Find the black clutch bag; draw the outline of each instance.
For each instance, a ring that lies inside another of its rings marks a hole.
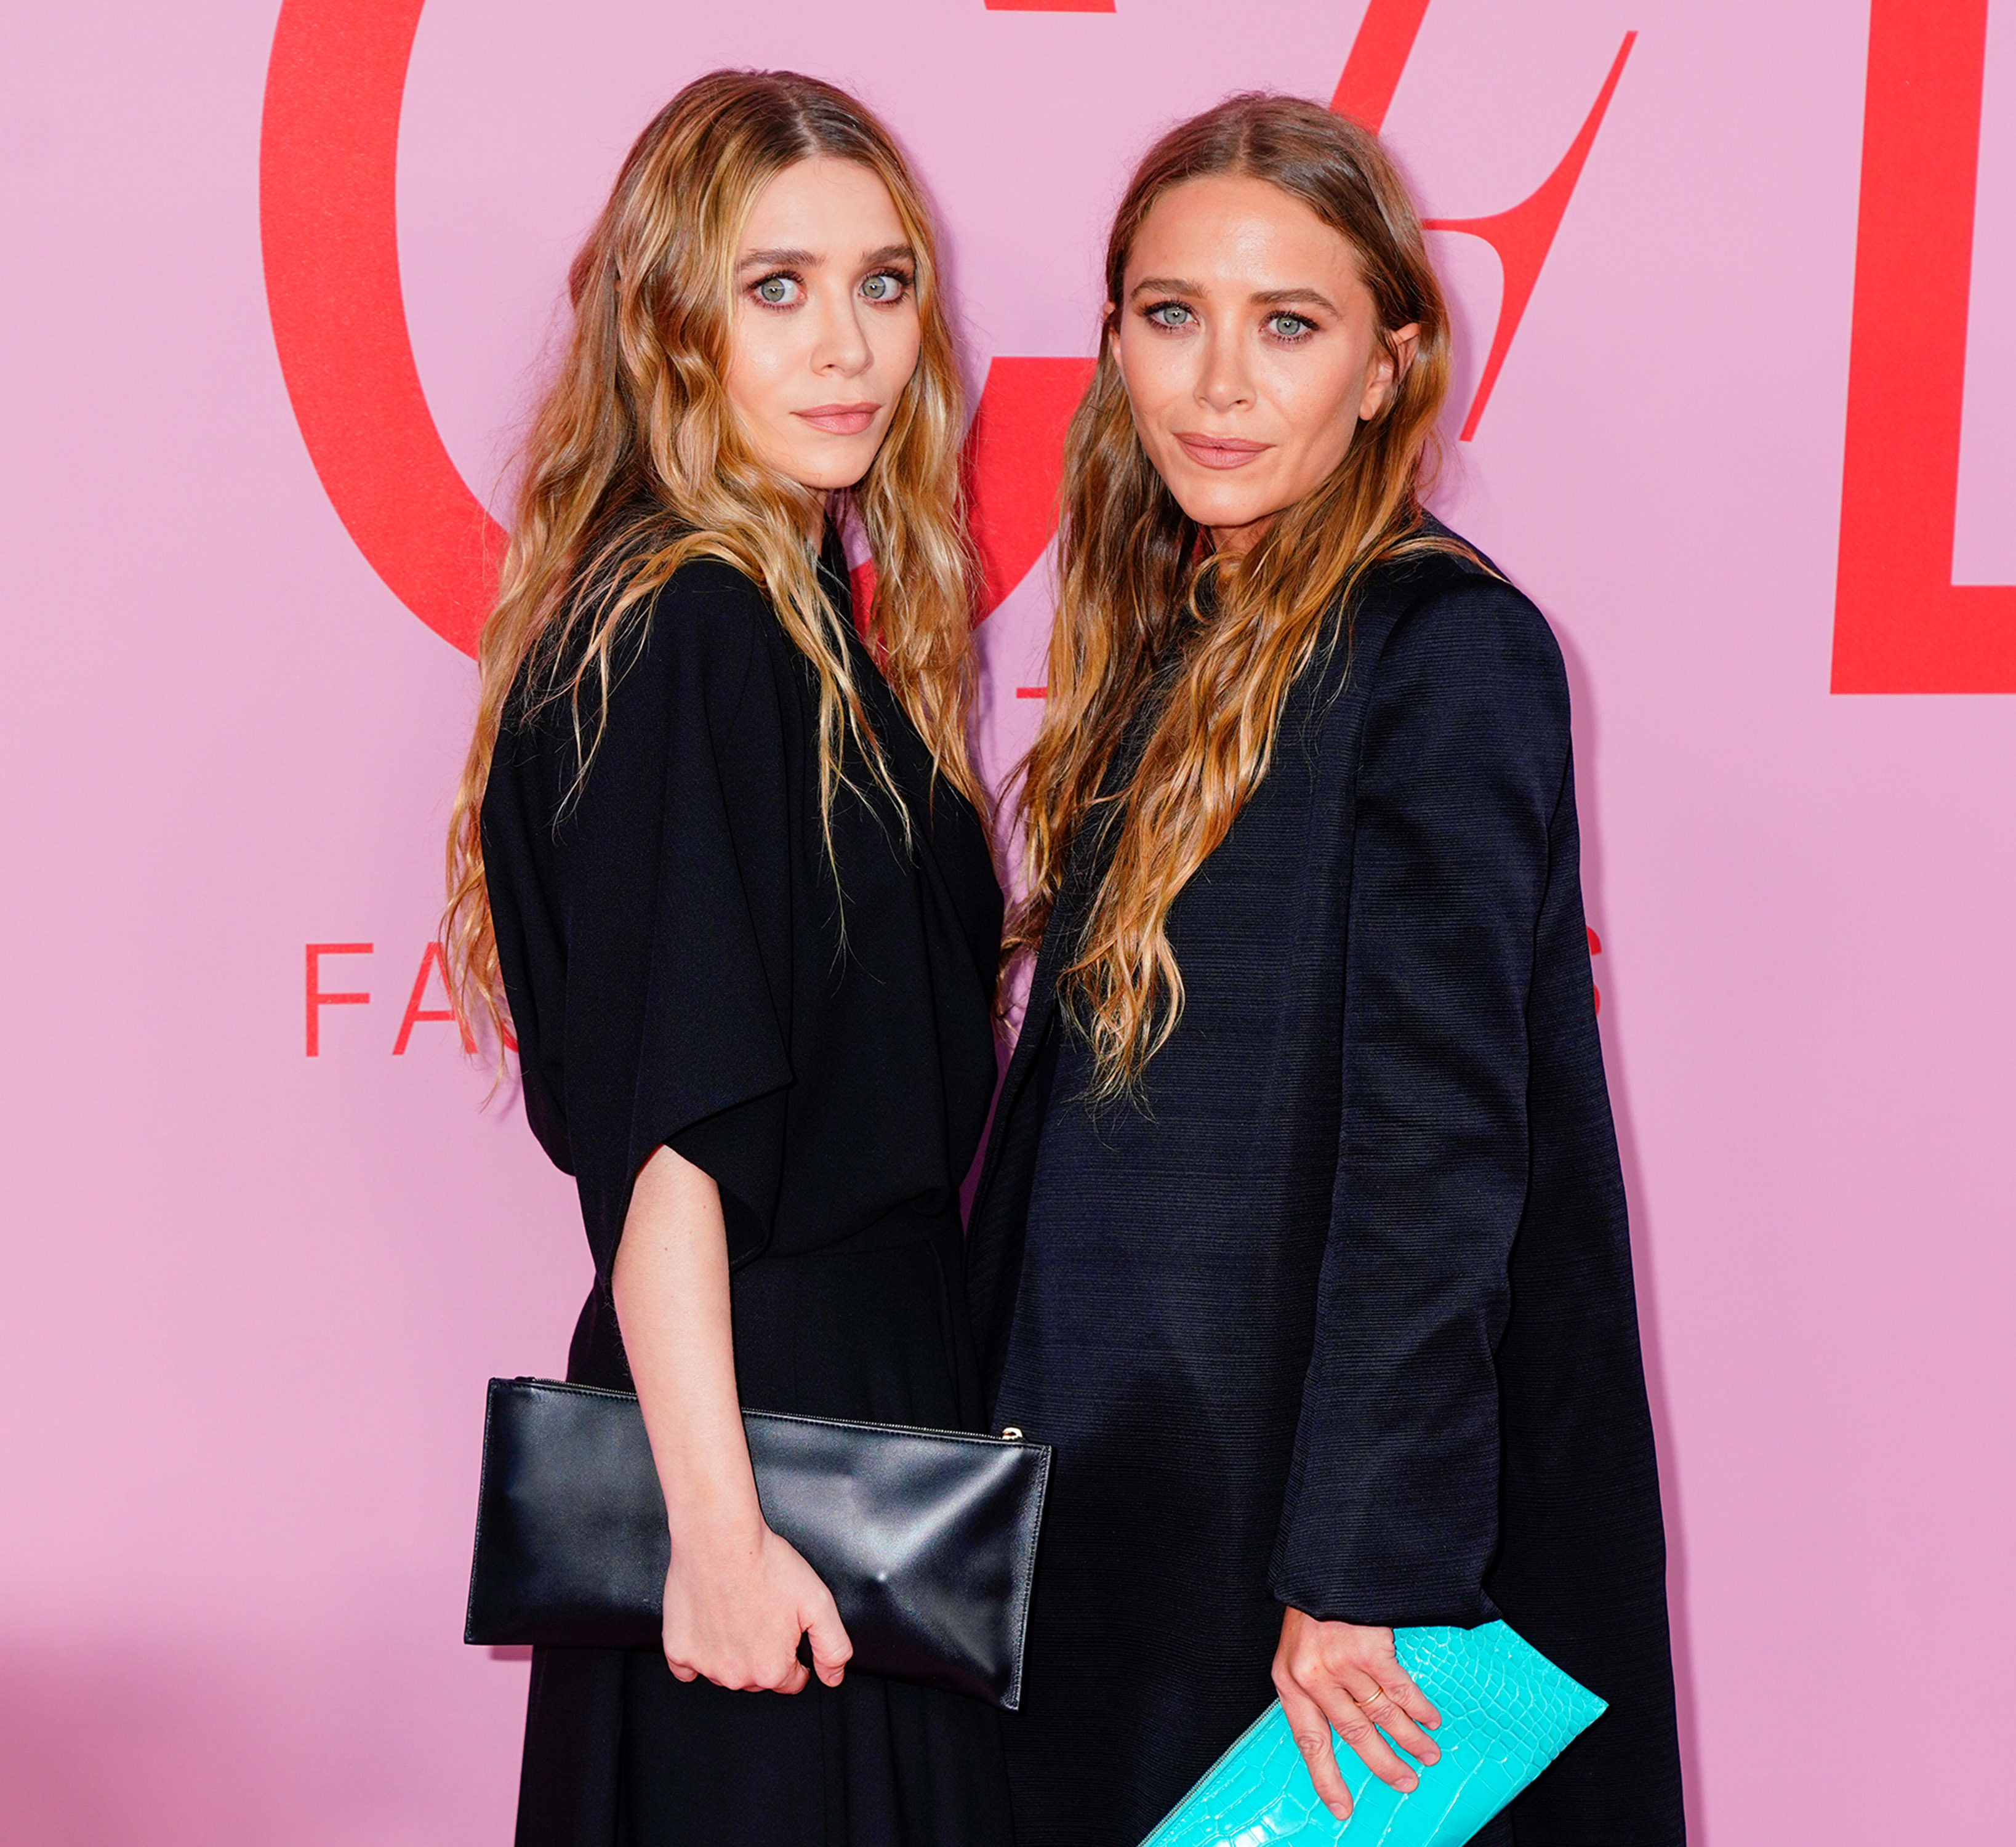
[[[850,1669],[967,1694],[1011,1710],[1018,1705],[1030,1589],[1051,1449],[1028,1441],[746,1411],[743,1421],[760,1502],[768,1525],[798,1550],[831,1590],[854,1648]],[[655,1649],[661,1645],[662,1593],[670,1555],[666,1514],[638,1401],[632,1394],[523,1377],[490,1381],[466,1641],[476,1644]]]

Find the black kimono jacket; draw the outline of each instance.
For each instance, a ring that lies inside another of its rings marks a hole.
[[[549,704],[528,720],[515,698],[499,741],[481,815],[488,881],[531,1125],[555,1161],[575,1175],[597,1281],[578,1323],[568,1377],[621,1389],[630,1383],[608,1284],[638,1168],[667,1143],[718,1183],[729,1236],[736,1368],[742,1402],[759,1409],[941,1428],[976,1428],[980,1387],[963,1299],[959,1190],[979,1143],[998,1071],[991,1010],[1002,907],[982,820],[943,777],[865,648],[854,646],[855,679],[910,819],[911,833],[855,750],[833,807],[831,856],[820,819],[815,678],[756,585],[724,563],[686,565],[654,598],[647,625],[621,644],[606,727],[580,790],[570,715]],[[857,1674],[787,1697],[675,1682],[658,1650],[535,1649],[517,1836],[519,1846],[1008,1847],[1007,1797],[995,1712],[973,1699]],[[823,568],[836,604],[848,608],[844,559],[830,543]]]
[[[1363,1624],[1477,1624],[1499,1615],[1611,1708],[1483,1838],[1534,1847],[1665,1847],[1683,1836],[1658,1485],[1640,1352],[1624,1197],[1598,1038],[1581,892],[1567,688],[1559,650],[1542,616],[1517,590],[1467,561],[1440,556],[1380,569],[1362,589],[1348,629],[1291,691],[1269,772],[1169,917],[1188,1003],[1136,1105],[1087,1108],[1088,1050],[1059,1017],[1055,973],[1102,867],[1096,845],[1078,851],[1039,958],[1027,1017],[1000,1097],[970,1230],[969,1269],[991,1417],[1057,1446],[1021,1713],[1006,1719],[1019,1847],[1129,1847],[1266,1705],[1283,1606]]]

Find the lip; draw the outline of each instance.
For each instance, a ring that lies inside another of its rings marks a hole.
[[[1215,435],[1204,432],[1175,432],[1175,437],[1191,459],[1205,467],[1219,470],[1232,470],[1247,465],[1273,445],[1230,437]]]
[[[793,412],[797,418],[829,434],[843,436],[859,436],[868,429],[883,407],[877,402],[866,401],[826,405]]]

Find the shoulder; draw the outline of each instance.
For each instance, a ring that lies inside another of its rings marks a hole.
[[[566,788],[579,776],[585,789],[656,773],[668,756],[740,747],[743,713],[754,713],[758,736],[774,738],[789,705],[788,643],[761,586],[734,567],[710,558],[688,561],[621,614],[600,661],[591,655],[596,612],[582,609],[555,654],[527,661],[506,708],[499,754],[533,768],[544,764]]]
[[[702,558],[687,560],[627,614],[617,651],[652,661],[660,671],[732,675],[746,668],[754,657],[767,654],[771,643],[784,639],[781,628],[763,588],[740,569],[718,559]]]
[[[1567,718],[1568,686],[1561,650],[1546,619],[1533,602],[1478,554],[1438,550],[1413,555],[1374,568],[1363,587],[1353,623],[1354,668],[1368,680],[1367,691],[1373,700],[1403,693],[1457,704],[1537,703]],[[1463,543],[1456,535],[1434,524],[1434,534]]]
[[[650,731],[682,714],[689,719],[703,715],[717,738],[728,733],[752,694],[781,694],[788,684],[787,639],[762,587],[735,567],[717,559],[689,560],[625,614],[610,649],[607,722],[611,733],[636,725]],[[591,695],[595,677],[591,674],[582,689]]]

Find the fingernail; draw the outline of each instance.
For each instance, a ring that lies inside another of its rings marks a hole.
[[[1411,1777],[1403,1780],[1399,1786],[1403,1793],[1411,1793],[1418,1788],[1418,1779]]]

